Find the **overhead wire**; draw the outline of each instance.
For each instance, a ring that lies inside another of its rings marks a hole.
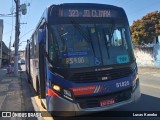
[[[132,0],[129,0],[127,1],[122,4],[124,8],[127,4],[128,6],[128,3],[131,3],[135,0],[130,1]],[[124,3],[125,3],[125,4],[124,5]]]
[[[153,4],[150,4],[151,5],[145,6],[140,8],[140,9],[137,9],[136,11],[133,11],[134,12],[128,13],[128,15],[134,15],[134,14],[141,12],[149,8],[154,7],[155,5],[159,5],[159,3],[155,2]],[[134,0],[131,1],[129,0],[128,1],[121,1],[121,0],[118,1],[118,0],[117,1],[115,4],[119,6],[121,4],[121,6],[125,7],[126,5],[128,5],[130,2],[133,2]],[[156,3],[157,3],[157,4]],[[119,4],[119,5],[118,4]],[[131,21],[130,22],[131,22]]]
[[[13,16],[12,18],[12,25],[10,38],[10,45],[12,40],[13,27]],[[12,8],[13,8],[13,0],[12,1]],[[13,13],[13,9],[12,9],[12,13]]]
[[[22,35],[19,39],[21,39],[22,38],[33,30],[35,29],[30,29],[29,31]]]
[[[155,7],[156,5],[160,5],[155,3],[153,4],[151,4],[147,6],[144,6],[144,7],[137,10],[133,12],[129,13],[129,15],[133,15],[140,12],[152,7]]]
[[[28,12],[26,19],[26,23],[27,23],[29,14],[30,12],[30,8],[32,1],[32,0],[30,1],[30,5],[28,9],[29,9]],[[27,25],[28,24],[24,25],[25,27],[24,26],[24,31],[26,31]],[[26,0],[26,4],[27,3],[29,2]]]
[[[0,17],[12,17],[11,22],[12,23],[9,23],[5,21],[3,22],[9,25],[11,25],[11,30],[6,32],[3,34],[4,36],[8,34],[9,32],[10,34],[10,40],[9,41],[11,42],[12,38],[12,34],[14,30],[13,29],[13,17],[14,17],[16,16],[12,16],[15,14],[13,8],[12,10],[13,6],[13,0],[12,0],[12,4],[11,11],[12,9],[11,13],[7,14],[0,14]],[[10,46],[9,45],[9,47],[10,47]],[[10,43],[9,43],[9,44],[10,44]]]
[[[132,0],[124,1],[121,0],[115,3],[116,6],[123,6],[123,7],[127,5],[129,3],[134,1],[135,0],[130,1]]]
[[[24,23],[26,18],[26,15],[21,15],[21,21],[23,21],[19,24],[21,24],[21,33],[25,32],[24,31],[24,27],[25,25],[21,23]],[[21,2],[24,3],[24,0]],[[20,42],[20,41],[19,40],[19,42]]]
[[[5,23],[9,25],[12,25],[12,23],[9,23],[5,21],[2,21]]]
[[[119,4],[121,0],[118,1],[118,0],[114,3],[114,5],[118,5]]]

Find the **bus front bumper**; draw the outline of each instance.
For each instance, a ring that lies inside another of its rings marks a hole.
[[[57,116],[58,114],[56,113],[60,113],[60,117],[61,116],[65,115],[64,116],[68,115],[71,116],[69,115],[75,116],[84,114],[91,113],[99,111],[104,111],[112,109],[118,107],[134,102],[136,102],[140,97],[141,96],[140,89],[139,81],[138,80],[137,85],[134,91],[132,92],[131,97],[130,99],[120,102],[114,104],[109,106],[99,107],[88,108],[82,109],[79,105],[78,103],[74,103],[65,99],[61,97],[51,97],[49,104],[50,108],[47,110],[50,111],[52,114],[52,112],[56,114]]]

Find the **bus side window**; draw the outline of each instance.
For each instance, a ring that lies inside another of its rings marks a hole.
[[[35,58],[38,58],[38,37],[37,32],[35,32],[34,37],[34,54]]]
[[[56,56],[55,55],[55,48],[54,37],[53,33],[48,34],[51,36],[49,36],[50,40],[50,41],[49,45],[50,43],[49,52],[49,56],[51,60],[54,60]]]
[[[30,46],[29,50],[30,48],[30,58],[34,58],[32,56],[32,40],[31,38]]]
[[[32,48],[32,52],[31,50],[32,54],[32,58],[36,57],[35,56],[34,53],[35,49],[34,51],[35,47],[34,42],[34,34],[32,37],[32,43],[31,44]]]

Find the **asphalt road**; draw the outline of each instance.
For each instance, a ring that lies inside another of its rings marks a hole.
[[[119,108],[118,109],[118,110],[127,111],[160,111],[160,69],[150,68],[139,68],[139,75],[140,83],[141,93],[141,97],[139,101],[134,104],[132,104]]]
[[[152,68],[139,68],[139,74],[141,93],[141,97],[136,103],[130,104],[119,108],[113,109],[116,111],[159,111],[160,113],[160,69]],[[26,89],[24,95],[25,98],[24,98],[26,106],[26,111],[27,109],[29,110],[34,108],[36,110],[42,110],[43,112],[43,108],[40,108],[39,102],[37,105],[37,99],[33,92],[31,95],[31,91],[29,88],[27,83],[26,78],[25,72],[21,72],[21,76],[24,81],[25,87],[27,87],[23,89]],[[147,117],[143,117],[121,118],[109,118],[103,117],[101,116],[105,116],[106,112],[99,112],[101,113],[97,113],[83,116],[74,118],[67,118],[72,120],[72,119],[76,120],[81,119],[86,120],[90,119],[97,120],[103,120],[110,119],[117,120],[115,119],[122,120],[120,119],[126,120],[130,119],[137,120],[159,120],[160,118],[152,117],[151,118]],[[25,71],[25,69],[24,65],[21,65],[22,71]],[[65,120],[66,118],[52,118],[55,119],[63,119]],[[32,100],[32,102],[30,101],[31,100]],[[48,117],[47,120],[49,119]],[[31,90],[33,91],[33,89]],[[30,100],[26,100],[28,99]],[[95,117],[92,117],[93,116]]]

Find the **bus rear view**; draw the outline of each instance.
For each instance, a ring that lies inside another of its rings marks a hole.
[[[73,4],[67,4],[53,5],[47,8],[46,16],[47,14],[46,20],[47,26],[43,28],[47,34],[45,38],[45,43],[38,43],[40,44],[44,44],[46,51],[48,55],[43,57],[45,58],[45,66],[38,69],[45,69],[45,77],[44,79],[47,87],[45,88],[46,96],[42,98],[46,100],[46,106],[49,111],[75,111],[75,115],[77,111],[100,111],[112,109],[116,107],[122,106],[129,103],[134,102],[140,98],[140,89],[139,84],[138,71],[136,61],[133,50],[131,39],[130,30],[126,14],[122,8],[117,7],[109,5],[99,4],[90,4],[77,3]]]

